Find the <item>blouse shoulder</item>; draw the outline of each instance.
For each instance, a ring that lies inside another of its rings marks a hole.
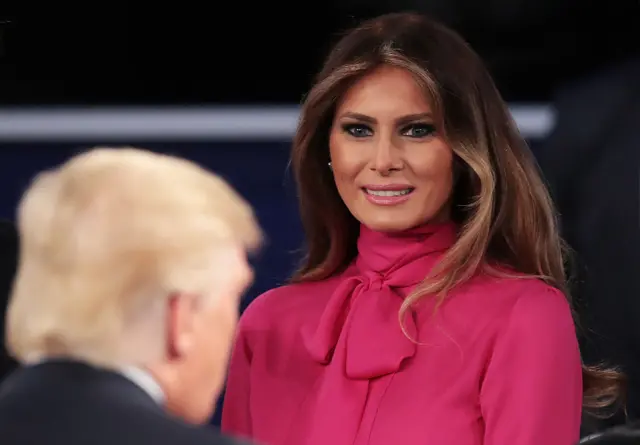
[[[523,329],[527,328],[532,331],[539,330],[541,326],[566,326],[570,324],[574,330],[572,309],[569,301],[563,292],[539,279],[532,277],[482,275],[474,278],[460,288],[457,295],[461,297],[456,307],[464,307],[465,318],[471,317],[476,322],[487,326],[492,325],[499,331],[503,329],[508,325],[519,326]]]
[[[547,326],[551,326],[564,327],[574,331],[575,327],[573,317],[572,309],[568,300],[565,294],[559,290],[539,280],[533,279],[528,280],[523,280],[521,291],[514,303],[511,313],[511,323],[517,325],[525,326],[530,325],[533,330],[534,327]]]
[[[271,328],[276,324],[281,325],[292,320],[300,320],[311,314],[321,311],[333,291],[341,281],[339,277],[319,281],[288,284],[271,289],[258,296],[250,303],[241,316],[239,330],[262,330]]]
[[[519,332],[539,332],[543,326],[551,331],[555,329],[575,331],[572,309],[567,297],[563,292],[539,279],[528,278],[501,278],[493,281],[493,293],[501,296],[503,317],[502,322]]]
[[[551,305],[556,307],[556,309],[563,307],[569,307],[568,300],[563,292],[542,280],[536,277],[526,276],[511,275],[509,271],[500,271],[498,273],[505,273],[504,275],[484,274],[474,277],[471,281],[469,290],[476,290],[482,293],[486,293],[497,297],[501,304],[509,308],[513,308],[517,305],[532,305],[532,308]]]
[[[514,310],[517,306],[522,312],[530,311],[537,312],[542,311],[547,313],[550,311],[563,313],[570,309],[570,305],[566,296],[563,292],[539,279],[535,278],[520,278],[514,280],[512,286],[513,288]]]

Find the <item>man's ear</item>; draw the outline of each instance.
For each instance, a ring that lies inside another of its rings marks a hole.
[[[175,293],[170,296],[167,303],[166,336],[166,351],[168,359],[172,361],[180,359],[189,353],[193,344],[194,319],[197,311],[197,302],[195,297],[191,295],[182,293]]]

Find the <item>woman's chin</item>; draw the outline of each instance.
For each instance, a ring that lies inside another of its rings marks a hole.
[[[415,220],[397,218],[384,218],[378,217],[376,218],[369,218],[361,220],[361,223],[371,230],[381,232],[390,232],[388,233],[407,231],[421,224]]]

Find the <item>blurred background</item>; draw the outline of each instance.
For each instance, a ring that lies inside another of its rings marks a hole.
[[[549,141],[560,120],[556,100],[579,83],[632,64],[640,52],[640,3],[636,0],[612,0],[608,2],[565,0],[359,0],[291,2],[146,3],[136,2],[33,3],[1,1],[0,13],[0,217],[12,219],[18,198],[36,171],[56,165],[75,152],[98,144],[131,145],[177,154],[199,162],[223,175],[252,202],[269,238],[269,246],[257,261],[257,280],[246,301],[285,280],[296,263],[302,235],[296,212],[295,192],[287,167],[290,138],[296,126],[297,108],[327,52],[342,31],[367,18],[388,12],[409,10],[428,13],[457,30],[484,59],[535,154],[542,158],[561,149]],[[627,82],[632,87],[640,82],[640,76]],[[637,181],[633,194],[637,208],[638,194]]]

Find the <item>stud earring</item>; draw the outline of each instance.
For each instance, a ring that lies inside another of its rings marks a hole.
[[[328,162],[328,165],[329,169],[333,170],[332,169],[332,163],[330,162]]]

